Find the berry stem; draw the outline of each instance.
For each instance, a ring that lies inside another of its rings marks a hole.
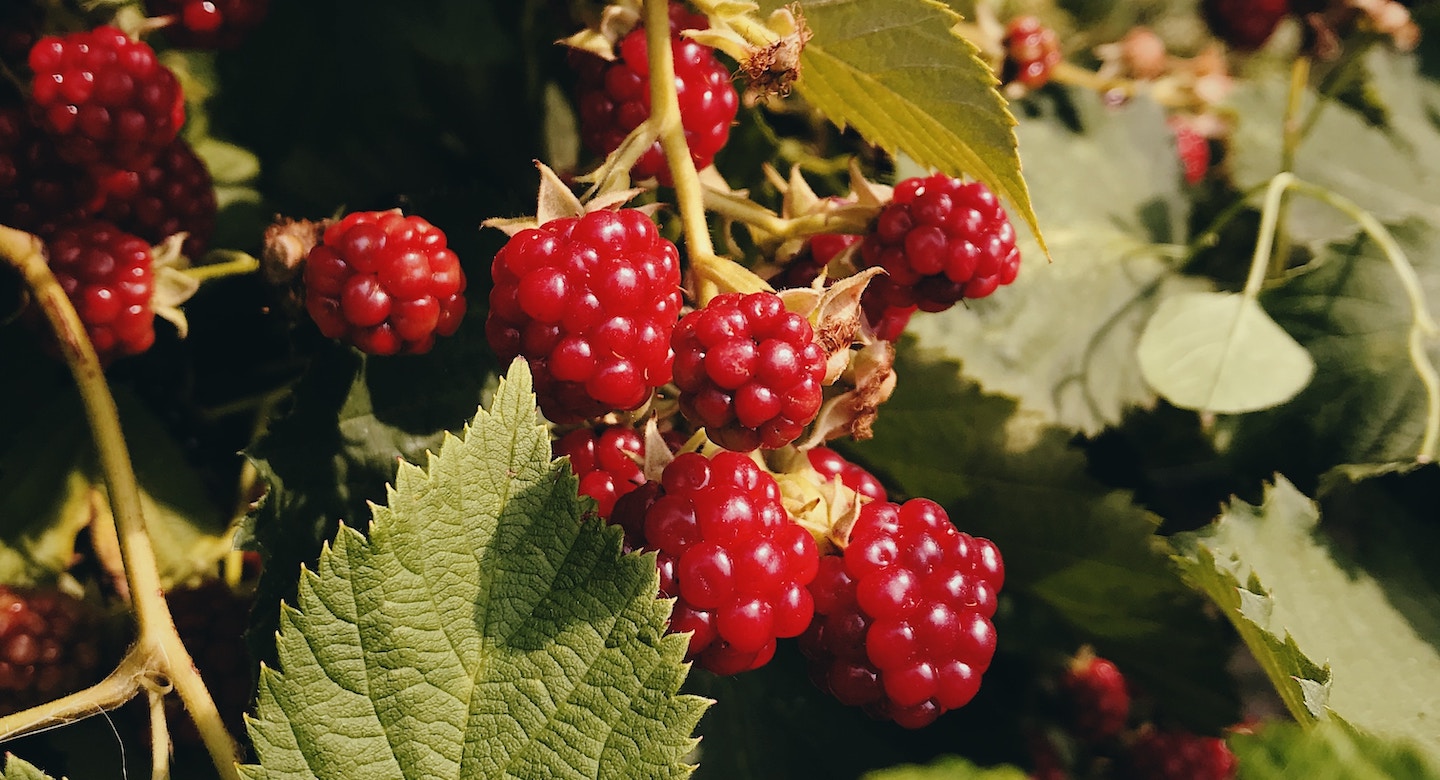
[[[142,682],[156,674],[156,662],[137,646],[132,647],[114,670],[98,683],[74,693],[0,718],[0,742],[61,726],[117,708],[132,699],[142,686]]]
[[[231,250],[217,250],[208,253],[206,257],[226,258],[218,261],[185,269],[181,272],[197,281],[203,282],[226,277],[245,275],[260,270],[260,261],[247,253]]]
[[[151,681],[145,681],[144,686],[148,702],[151,731],[152,767],[152,780],[170,780],[169,760],[171,744],[166,719],[164,701],[165,690]]]
[[[784,218],[748,199],[705,186],[703,192],[705,208],[722,216],[737,221],[782,240],[821,234],[841,233],[848,234],[864,234],[868,228],[870,219],[850,218],[840,214],[820,213],[793,218]]]
[[[155,558],[141,508],[139,488],[118,417],[118,411],[93,346],[72,303],[50,269],[38,237],[0,225],[0,256],[19,271],[52,329],[61,352],[77,383],[105,478],[120,542],[121,552],[139,633],[132,654],[147,660],[147,672],[168,676],[197,726],[221,778],[238,780],[236,746],[225,728],[214,703],[176,631],[165,600]],[[94,714],[100,710],[99,702],[89,698],[83,714]]]

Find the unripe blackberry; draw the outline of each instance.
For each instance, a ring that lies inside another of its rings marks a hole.
[[[183,253],[194,262],[203,255],[214,229],[217,209],[216,194],[209,170],[185,140],[178,138],[158,155],[143,171],[134,172],[133,195],[108,197],[101,215],[123,229],[156,244],[182,230],[188,234],[183,245]]]
[[[22,590],[0,585],[0,715],[7,715],[76,691],[97,680],[103,672],[100,668],[101,652],[97,630],[98,616],[79,600],[54,590]]]
[[[64,226],[50,237],[46,248],[50,266],[56,278],[71,300],[102,363],[121,357],[145,352],[154,342],[154,312],[150,304],[154,291],[153,260],[149,243],[101,220],[89,220]]]
[[[824,350],[815,342],[812,328],[806,318],[786,310],[779,296],[768,291],[748,294],[724,293],[680,320],[673,337],[675,383],[680,389],[680,407],[687,420],[704,427],[710,439],[725,448],[746,453],[760,447],[775,449],[794,441],[815,417],[821,404],[826,362]]]
[[[1033,16],[1022,16],[1012,19],[1008,25],[1005,39],[1006,57],[1001,78],[1005,83],[1017,82],[1031,89],[1037,89],[1048,83],[1052,72],[1062,59],[1058,37],[1052,29],[1044,26],[1038,18]]]
[[[1112,661],[1083,653],[1066,671],[1059,682],[1071,711],[1074,732],[1090,742],[1100,742],[1117,736],[1124,730],[1129,716],[1131,701],[1126,680]]]
[[[0,106],[0,223],[44,237],[51,235],[61,225],[87,216],[98,199],[96,183],[84,170],[61,159],[52,140],[37,128],[22,106]]]
[[[1125,766],[1127,780],[1230,780],[1235,777],[1238,761],[1223,739],[1178,731],[1162,731],[1150,729],[1142,732],[1130,749]]]
[[[579,493],[593,498],[597,504],[597,515],[604,520],[610,518],[617,500],[645,483],[646,479],[637,459],[644,456],[644,442],[639,432],[629,427],[607,426],[598,429],[582,428],[572,431],[556,441],[553,446],[554,456],[569,456],[572,468],[579,481]]]

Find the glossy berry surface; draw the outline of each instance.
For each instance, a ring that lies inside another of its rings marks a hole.
[[[41,126],[54,139],[61,157],[71,162],[108,170],[138,170],[149,164],[157,154],[174,141],[184,121],[184,104],[180,86],[173,73],[159,62],[149,44],[131,39],[115,27],[103,26],[92,30],[42,38],[30,51],[29,64],[34,74],[32,98]]]
[[[674,380],[680,391],[680,407],[687,420],[704,427],[710,439],[726,449],[745,452],[760,448],[779,448],[796,439],[819,412],[826,364],[825,351],[815,342],[812,328],[806,318],[786,310],[779,296],[768,291],[748,294],[726,293],[715,297],[706,306],[682,317],[674,333]]]
[[[42,236],[50,236],[61,224],[84,217],[97,200],[97,189],[94,181],[81,169],[61,159],[51,139],[36,127],[24,107],[13,105],[0,108],[0,223]]]
[[[560,218],[514,235],[497,254],[492,265],[491,309],[486,325],[488,341],[504,362],[522,354],[529,361],[542,411],[553,422],[574,422],[613,411],[636,409],[649,399],[654,389],[670,382],[673,358],[670,343],[681,305],[679,255],[674,244],[660,235],[655,223],[640,210],[627,209]]]
[[[1058,38],[1055,31],[1045,26],[1035,16],[1021,16],[1011,20],[1007,26],[1005,40],[1006,56],[1001,80],[1007,83],[1017,82],[1031,89],[1037,89],[1049,82],[1052,71],[1063,59]]]
[[[154,161],[142,171],[134,172],[133,194],[126,197],[110,195],[100,214],[123,229],[157,245],[178,231],[188,233],[183,245],[184,254],[193,261],[198,261],[208,246],[215,224],[217,205],[215,190],[209,170],[185,140],[177,139],[158,154]]]
[[[643,26],[628,33],[618,44],[615,61],[607,62],[593,55],[577,53],[573,61],[579,73],[578,96],[581,137],[588,149],[604,156],[618,148],[623,139],[649,116],[651,106],[648,49]],[[706,168],[726,142],[738,109],[738,97],[728,69],[716,57],[711,48],[680,36],[679,30],[707,28],[705,17],[690,14],[679,4],[670,5],[672,47],[681,122],[695,167]],[[661,144],[657,140],[639,159],[631,171],[636,179],[656,177],[668,185],[670,178]]]
[[[269,0],[149,0],[147,5],[152,16],[172,16],[175,20],[165,30],[166,40],[179,47],[203,49],[231,49],[242,43],[249,33],[263,22],[268,11]]]
[[[639,463],[644,454],[644,443],[640,433],[630,427],[606,426],[596,429],[582,428],[570,432],[553,443],[554,456],[569,456],[573,470],[579,481],[579,492],[596,500],[598,516],[605,520],[611,516],[617,500],[647,482]]]
[[[861,246],[861,267],[882,267],[887,273],[871,281],[861,301],[873,325],[895,310],[943,311],[963,298],[982,298],[1016,279],[1020,260],[1013,227],[995,195],[982,182],[967,183],[941,174],[904,180],[895,186],[893,201],[883,208]]]
[[[101,655],[92,613],[83,603],[70,596],[51,590],[22,590],[0,585],[0,714],[8,714],[76,691],[99,678],[104,673],[99,667]]]
[[[1130,713],[1131,699],[1125,678],[1113,662],[1103,658],[1090,656],[1077,659],[1059,681],[1069,705],[1074,733],[1094,743],[1116,737],[1124,730]]]
[[[926,726],[945,712],[965,705],[974,697],[996,649],[996,635],[991,620],[1005,572],[995,544],[957,531],[940,505],[925,499],[914,499],[903,504],[874,502],[864,505],[843,554],[823,556],[811,589],[817,617],[801,640],[801,649],[811,660],[812,679],[844,704],[863,707],[871,714],[911,729]]]
[[[1198,735],[1186,732],[1153,730],[1142,733],[1131,748],[1127,761],[1129,773],[1125,776],[1131,780],[1229,780],[1236,775],[1237,760],[1223,739]]]
[[[799,635],[811,621],[814,607],[807,587],[817,572],[817,549],[811,533],[788,520],[776,480],[745,455],[720,451],[712,460],[692,451],[678,456],[664,471],[659,485],[641,505],[646,548],[658,551],[661,596],[676,598],[669,629],[673,632],[692,631],[687,658],[716,674],[734,674],[762,666],[773,657],[777,639]],[[644,487],[630,496],[641,496]]]
[[[1202,5],[1203,15],[1211,30],[1220,38],[1235,48],[1244,51],[1259,49],[1269,40],[1282,20],[1291,10],[1289,0],[1205,0]]]
[[[428,353],[437,336],[449,336],[457,330],[466,311],[465,278],[455,253],[448,249],[444,233],[419,216],[405,216],[396,211],[352,213],[325,229],[322,241],[310,250],[304,269],[305,302],[308,312],[324,336],[343,340],[370,354],[383,355]]]
[[[887,501],[886,490],[877,478],[863,468],[847,460],[837,452],[827,447],[813,447],[806,452],[810,464],[826,481],[838,477],[843,485],[853,490],[858,494],[874,501]]]
[[[51,269],[73,304],[102,362],[147,351],[153,344],[155,337],[151,300],[154,290],[153,262],[149,243],[104,221],[90,220],[62,227],[50,237],[46,247]]]

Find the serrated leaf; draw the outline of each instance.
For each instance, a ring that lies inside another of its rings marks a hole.
[[[1289,780],[1293,778],[1312,780],[1433,780],[1440,777],[1431,761],[1422,753],[1410,746],[1380,739],[1348,727],[1342,722],[1321,723],[1308,728],[1293,723],[1271,722],[1253,734],[1236,734],[1229,737],[1228,743],[1237,757],[1240,780]]]
[[[807,24],[814,34],[802,53],[798,92],[840,127],[854,127],[865,139],[893,153],[900,150],[918,162],[953,175],[968,174],[984,182],[1016,209],[1045,249],[1016,148],[1013,119],[996,87],[998,81],[972,44],[950,31],[960,18],[941,3],[924,0],[843,0],[800,4]],[[760,3],[766,14],[785,4],[776,0]]]
[[[964,758],[955,756],[943,758],[926,765],[907,765],[866,774],[863,780],[1025,780],[1029,776],[1023,771],[1014,767],[981,768]]]
[[[1440,756],[1440,735],[1433,726],[1440,712],[1440,627],[1432,616],[1440,613],[1440,595],[1404,570],[1423,570],[1431,564],[1420,555],[1429,555],[1398,539],[1384,550],[1385,565],[1360,566],[1318,530],[1319,512],[1314,503],[1283,478],[1278,478],[1260,507],[1235,500],[1209,528],[1176,538],[1184,554],[1176,558],[1188,579],[1215,602],[1238,629],[1296,718],[1313,722],[1334,715],[1381,737],[1412,740],[1433,757]],[[1378,526],[1398,520],[1390,517],[1369,517],[1366,525]]]
[[[250,778],[621,777],[686,777],[692,771],[681,759],[694,746],[690,734],[705,708],[706,700],[677,693],[686,673],[686,637],[664,634],[670,604],[659,599],[654,556],[621,555],[619,529],[588,519],[572,472],[551,456],[549,431],[538,416],[528,366],[517,359],[488,409],[482,409],[459,438],[448,436],[425,469],[402,462],[385,506],[376,506],[368,538],[345,526],[300,585],[296,609],[285,609],[278,644],[280,670],[262,667],[257,715],[249,725],[259,764],[243,768]]]
[[[1269,316],[1256,300],[1235,293],[1193,292],[1163,300],[1148,323],[1138,345],[1139,364],[1146,381],[1173,404],[1181,408],[1229,414],[1245,413],[1275,406],[1295,397],[1312,379],[1316,367],[1309,353]]]
[[[47,774],[28,762],[12,754],[6,753],[3,780],[55,780]]]
[[[1143,96],[1119,108],[1108,107],[1090,90],[1065,91],[1065,119],[1049,113],[1022,118],[1018,131],[1029,177],[1046,185],[1035,192],[1035,210],[1042,216],[1057,262],[1046,263],[1033,241],[1019,240],[1023,261],[1017,281],[992,295],[937,314],[916,314],[908,328],[923,347],[939,349],[964,362],[967,373],[989,390],[1018,397],[1026,407],[1045,413],[1051,421],[1090,435],[1120,421],[1128,408],[1152,406],[1157,396],[1140,375],[1134,349],[1149,315],[1161,301],[1176,293],[1209,288],[1204,280],[1181,275],[1152,248],[1154,242],[1182,242],[1190,205],[1181,192],[1182,176],[1162,108]]]
[[[899,380],[893,397],[879,410],[874,439],[849,448],[867,464],[889,474],[910,496],[924,496],[944,504],[959,529],[995,540],[1006,561],[1006,592],[1032,609],[1053,609],[1085,641],[1090,641],[1164,701],[1172,702],[1183,715],[1217,728],[1234,716],[1234,695],[1222,670],[1224,650],[1218,631],[1200,614],[1200,605],[1168,565],[1165,542],[1153,535],[1159,520],[1134,504],[1129,493],[1106,488],[1088,476],[1085,455],[1071,446],[1072,433],[1005,397],[984,394],[962,375],[959,365],[934,352],[918,352],[904,342],[895,366]]]

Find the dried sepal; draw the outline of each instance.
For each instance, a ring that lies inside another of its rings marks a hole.
[[[893,344],[885,341],[875,341],[854,353],[849,366],[840,378],[853,388],[829,399],[823,404],[809,436],[796,446],[801,449],[810,449],[830,440],[847,436],[856,440],[863,440],[873,437],[872,427],[880,405],[888,399],[894,390],[896,379],[893,367],[895,353]]]
[[[643,6],[642,0],[620,0],[607,6],[603,9],[596,25],[582,30],[556,42],[567,47],[592,54],[608,61],[614,61],[616,45],[623,37],[638,26],[642,18]]]
[[[490,218],[482,222],[482,226],[499,229],[508,236],[513,236],[527,229],[532,229],[557,219],[568,217],[579,217],[596,211],[618,208],[646,190],[642,188],[631,188],[599,191],[587,200],[580,199],[553,169],[539,161],[534,161],[540,175],[535,215],[531,216]],[[659,208],[659,204],[649,204],[638,208],[651,216]]]

